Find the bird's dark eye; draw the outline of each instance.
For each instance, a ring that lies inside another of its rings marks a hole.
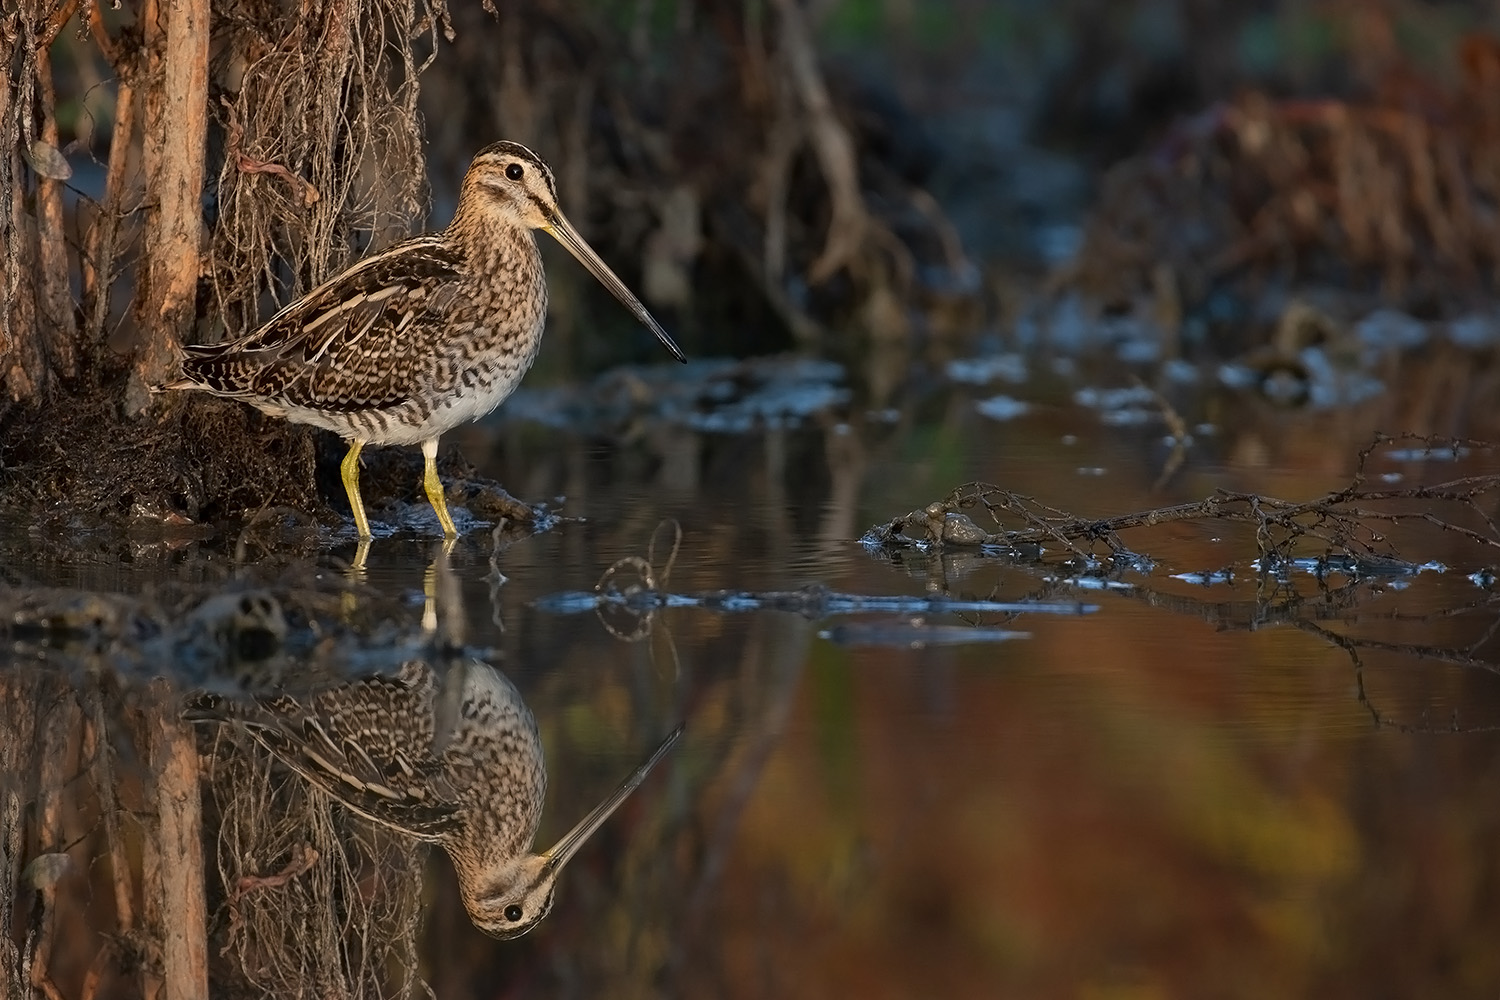
[[[504,912],[505,918],[511,922],[519,922],[523,916],[523,911],[521,906],[513,904],[507,907]],[[519,165],[512,168],[519,174],[520,170]]]
[[[512,163],[506,167],[506,176],[513,181],[517,181],[521,179],[524,173],[524,168],[518,163]]]

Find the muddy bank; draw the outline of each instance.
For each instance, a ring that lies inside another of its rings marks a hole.
[[[332,434],[263,415],[252,407],[192,392],[163,393],[146,413],[131,417],[124,412],[119,395],[130,375],[122,365],[93,378],[89,372],[70,383],[54,407],[9,407],[0,434],[0,503],[44,545],[116,548],[129,540],[234,540],[244,532],[299,549],[348,533],[349,509],[337,468],[348,446]],[[421,486],[422,460],[416,449],[373,448],[365,453],[361,478],[367,505],[380,523],[424,531],[432,518]],[[439,467],[450,497],[476,519],[535,528],[553,517],[546,506],[520,503],[496,483],[481,476],[451,445],[440,454]]]

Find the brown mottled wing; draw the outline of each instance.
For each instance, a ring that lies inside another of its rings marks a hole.
[[[385,408],[403,403],[434,379],[439,361],[438,342],[445,337],[452,310],[463,301],[453,290],[463,273],[463,260],[449,244],[437,237],[423,237],[398,245],[364,260],[293,303],[253,333],[234,342],[186,348],[182,366],[183,381],[224,396],[261,398],[288,405],[343,412]]]
[[[372,675],[339,684],[309,696],[267,695],[242,704],[212,695],[199,695],[184,711],[186,719],[230,722],[242,727],[276,757],[325,792],[359,814],[423,839],[436,840],[458,827],[457,805],[434,752],[434,676],[431,667],[420,661],[408,661],[396,675]]]

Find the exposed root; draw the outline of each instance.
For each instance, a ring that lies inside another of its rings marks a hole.
[[[352,262],[362,251],[407,235],[425,200],[424,165],[416,106],[420,62],[417,46],[434,46],[448,15],[443,0],[358,0],[315,7],[236,3],[217,34],[212,79],[223,82],[209,94],[210,112],[223,140],[210,187],[219,215],[206,265],[214,296],[210,314],[229,316],[229,335],[255,328],[263,317],[260,291],[268,287],[285,303]]]

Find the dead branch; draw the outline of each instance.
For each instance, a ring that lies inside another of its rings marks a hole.
[[[101,681],[90,682],[84,693],[84,706],[93,735],[94,750],[89,771],[95,794],[100,802],[100,814],[108,848],[113,888],[117,931],[119,936],[128,938],[135,931],[134,878],[120,821],[121,811],[117,800],[118,788],[113,764],[115,749],[110,739]]]
[[[1365,679],[1367,668],[1362,655],[1366,650],[1393,652],[1418,661],[1435,661],[1458,667],[1481,670],[1492,674],[1500,673],[1500,667],[1480,659],[1470,651],[1444,649],[1417,644],[1393,643],[1347,635],[1311,622],[1296,622],[1297,627],[1341,649],[1349,658],[1354,671],[1356,696],[1360,705],[1364,707],[1377,727],[1392,729],[1401,733],[1468,732],[1489,731],[1500,727],[1463,725],[1456,712],[1442,725],[1420,724],[1397,720],[1380,708],[1370,696]]]
[[[60,176],[55,169],[37,168],[37,273],[39,321],[43,326],[42,339],[53,371],[66,377],[76,372],[76,315],[68,280],[69,268],[63,201],[63,182],[69,175],[63,160]],[[37,141],[50,151],[59,148],[59,137],[55,110],[56,98],[49,49],[42,47],[36,53],[40,131]],[[40,159],[34,151],[33,164]]]
[[[209,38],[209,0],[147,0],[143,19],[149,76],[164,81],[146,92],[143,120],[143,167],[148,186],[144,260],[146,273],[135,305],[142,336],[134,369],[142,387],[161,384],[171,371],[177,347],[185,341],[197,314],[197,293],[203,225],[201,203],[206,152]],[[143,392],[126,406],[143,409],[148,399]]]
[[[109,292],[117,270],[116,243],[122,219],[127,166],[135,127],[137,100],[131,77],[127,75],[119,78],[103,198],[98,207],[93,226],[89,234],[89,248],[81,262],[83,266],[86,331],[94,341],[103,343],[109,308]],[[96,38],[108,38],[101,24],[96,29]]]
[[[20,947],[12,930],[16,925],[16,910],[23,898],[22,871],[26,848],[28,806],[36,790],[36,745],[41,685],[33,672],[9,668],[0,678],[0,709],[6,720],[7,738],[0,741],[0,773],[6,777],[0,784],[0,881],[0,926],[6,929],[0,936],[0,988],[9,996],[24,996],[29,982],[29,955]]]
[[[854,144],[847,130],[836,115],[820,70],[810,28],[799,0],[774,0],[780,28],[781,51],[788,67],[795,92],[808,120],[808,136],[813,145],[829,188],[832,214],[823,251],[809,268],[808,277],[815,284],[824,281],[849,263],[861,249],[869,221],[860,187]]]
[[[1079,558],[1091,558],[1100,542],[1115,556],[1129,552],[1119,538],[1121,532],[1189,520],[1217,520],[1247,523],[1255,527],[1257,551],[1265,569],[1292,559],[1298,545],[1312,540],[1343,556],[1353,570],[1392,571],[1402,564],[1387,536],[1391,529],[1421,523],[1456,534],[1477,546],[1500,549],[1500,527],[1479,502],[1500,492],[1500,475],[1468,476],[1429,486],[1381,490],[1364,489],[1365,465],[1377,446],[1395,440],[1382,435],[1359,455],[1357,471],[1348,486],[1305,502],[1221,489],[1203,500],[1102,518],[1080,517],[992,484],[974,482],[962,485],[942,499],[873,527],[864,536],[868,545],[933,549],[992,546],[1012,550],[1019,546],[1057,544]],[[1466,512],[1480,521],[1483,531],[1437,513],[1434,508]],[[965,512],[982,506],[1000,530],[986,531]],[[1420,438],[1431,447],[1471,447],[1475,443]],[[1023,528],[1005,529],[1006,518],[1021,521]]]
[[[164,682],[155,682],[139,719],[138,746],[146,750],[156,810],[154,827],[146,839],[143,854],[146,915],[155,939],[161,942],[162,997],[166,1000],[208,997],[207,932],[198,754],[189,725],[180,721],[177,694]]]
[[[0,244],[4,249],[4,295],[0,299],[0,358],[8,401],[13,403],[36,398],[46,388],[48,372],[40,337],[35,336],[37,297],[32,268],[22,266],[21,247],[31,245],[34,233],[27,208],[27,188],[23,182],[21,151],[32,140],[37,71],[34,62],[6,60],[4,85],[0,85]],[[8,50],[35,51],[35,20],[22,10],[9,10],[0,17],[0,40]]]

